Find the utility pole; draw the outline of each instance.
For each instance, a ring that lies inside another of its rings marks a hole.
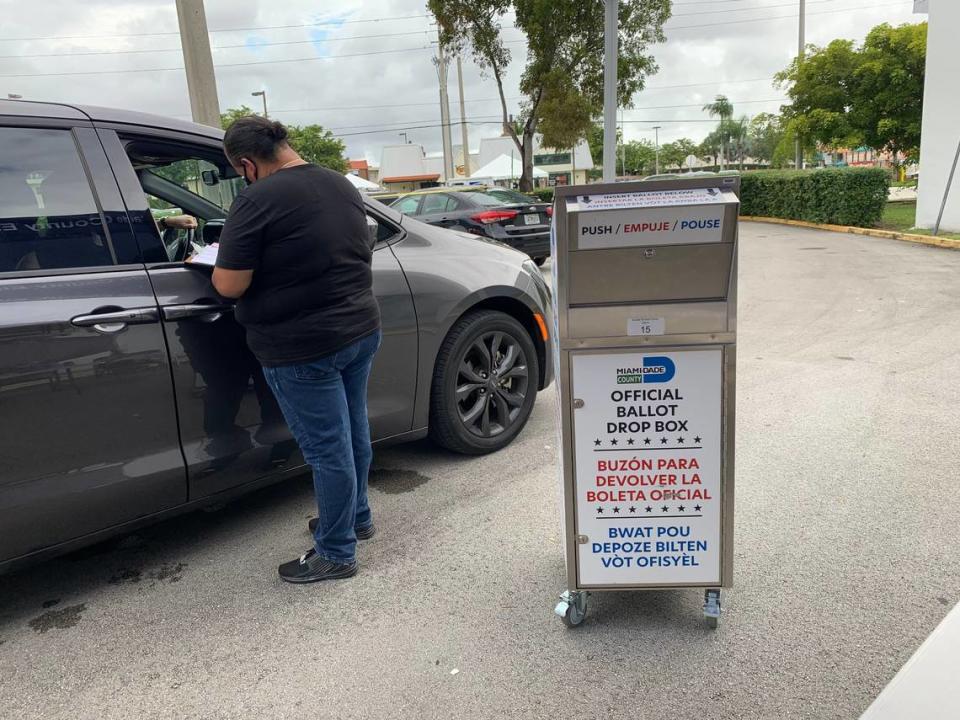
[[[442,43],[438,42],[438,54],[434,61],[437,71],[440,88],[441,123],[445,180],[450,182],[454,177],[452,151],[452,144],[450,130],[449,103],[447,87],[448,67]]]
[[[469,148],[469,138],[465,110],[464,88],[463,83],[462,65],[460,56],[458,54],[457,61],[457,68],[459,91],[462,143],[463,165],[465,177],[470,177],[471,173],[470,167]]]
[[[806,0],[799,0],[800,5],[799,14],[799,32],[798,55],[798,66],[803,63],[805,55],[805,10]],[[795,169],[802,169],[803,160],[801,142],[799,135],[795,140]]]
[[[663,126],[654,126],[653,128],[655,131],[655,174],[658,175],[660,174],[660,158],[659,135],[659,129]]]
[[[623,176],[627,176],[626,169],[626,145],[625,134],[624,111],[622,108],[620,111],[621,147],[621,159],[622,163],[621,167]]]
[[[190,101],[193,121],[217,128],[221,128],[220,111],[214,69],[204,8],[203,0],[176,0],[176,5]]]
[[[605,0],[604,85],[604,131],[603,154],[603,182],[614,182],[616,173],[616,121],[617,99],[618,25],[618,0]]]
[[[251,93],[251,96],[256,97],[261,97],[263,102],[263,117],[268,118],[267,106],[266,91],[262,90]]]

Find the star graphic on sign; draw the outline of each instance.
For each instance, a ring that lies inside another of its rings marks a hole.
[[[613,512],[616,514],[618,514],[620,513],[620,509],[618,506],[613,508]]]
[[[668,440],[666,437],[662,437],[661,440],[661,444],[667,444]]]
[[[698,436],[694,438],[694,441],[696,444],[700,444],[701,442],[701,437]]]
[[[685,510],[685,506],[681,506],[683,505],[677,507],[679,512],[684,512]]]
[[[635,440],[633,438],[629,438],[627,441],[627,444],[632,446],[633,445],[635,444]]]
[[[649,445],[651,443],[651,439],[649,438],[644,438],[644,443],[645,445]]]
[[[597,512],[598,514],[602,514],[604,511],[603,507],[597,507]]]
[[[600,439],[596,439],[594,442],[595,446],[599,446],[602,444]]]
[[[695,511],[700,512],[702,508],[701,507],[700,505],[696,505],[694,508]]]
[[[651,513],[653,509],[650,505],[645,508],[645,512],[650,513]]]
[[[681,436],[682,437],[678,437],[678,444],[682,444],[681,445],[684,443],[685,439]]]
[[[630,507],[629,511],[631,514],[635,514],[636,512],[636,507]]]
[[[609,442],[612,446],[616,446],[618,443],[619,442],[615,439],[613,439]]]
[[[669,509],[669,507],[665,505],[666,506],[662,506],[661,510],[664,512],[667,512]]]

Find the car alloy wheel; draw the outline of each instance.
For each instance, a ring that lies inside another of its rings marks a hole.
[[[536,400],[540,374],[537,350],[530,332],[515,318],[504,312],[492,310],[478,310],[461,317],[450,329],[438,353],[431,396],[430,434],[435,442],[452,451],[474,455],[495,452],[509,445],[522,430],[530,416]]]
[[[530,381],[527,358],[517,339],[502,331],[490,331],[479,336],[469,346],[460,363],[457,372],[456,400],[458,415],[465,428],[479,437],[490,438],[499,435],[509,429],[521,415]]]

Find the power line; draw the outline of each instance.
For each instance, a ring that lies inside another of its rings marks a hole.
[[[428,18],[432,15],[417,15],[338,21],[330,21],[273,26],[258,26],[238,28],[230,28],[210,29],[209,33],[222,32],[240,32],[262,30],[285,29],[313,27],[338,27],[342,25],[377,22],[386,22]],[[179,31],[168,31],[166,32],[159,32],[124,34],[90,35],[48,36],[9,38],[0,38],[0,41],[38,41],[72,39],[104,39],[134,37],[167,36],[180,35]]]
[[[217,68],[253,66],[258,65],[327,60],[420,51],[434,49],[428,45],[420,47],[326,56],[318,56],[303,58],[295,58],[235,63],[221,63],[216,66]],[[47,73],[34,73],[2,74],[0,78],[9,78],[95,75],[179,71],[184,70],[184,66],[175,67],[135,69]]]
[[[773,9],[787,7],[796,7],[796,2],[774,5],[760,5],[748,7],[716,10],[705,10],[694,12],[672,14],[671,19],[675,17],[696,16],[701,16],[707,14],[736,13],[767,9]],[[807,4],[823,4],[836,2],[834,0],[809,0]]]
[[[410,32],[328,38],[320,40],[304,40],[238,44],[213,46],[212,50],[233,49],[254,49],[264,47],[324,43],[353,40],[374,39],[419,35],[424,35],[430,31],[426,29]],[[77,57],[107,55],[143,54],[173,52],[181,52],[182,48],[180,46],[173,48],[132,50],[111,50],[69,53],[18,54],[14,55],[0,55],[0,59],[13,59],[59,57]]]
[[[751,19],[717,22],[705,24],[677,26],[664,28],[665,32],[669,32],[677,30],[700,28],[711,28],[719,26],[744,24],[749,23],[798,18],[800,13],[794,14]],[[806,16],[820,15],[842,13],[867,9],[874,9],[884,7],[900,6],[911,4],[912,0],[903,0],[897,2],[847,8],[806,13]]]

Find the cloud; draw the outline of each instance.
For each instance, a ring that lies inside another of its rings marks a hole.
[[[382,146],[400,142],[400,131],[432,152],[440,149],[438,86],[432,59],[436,32],[426,15],[424,0],[340,0],[334,12],[317,12],[316,0],[205,0],[213,47],[221,108],[255,104],[249,93],[267,87],[270,112],[287,123],[321,123],[343,137],[350,155],[379,161]],[[0,0],[4,21],[0,43],[0,69],[4,90],[30,99],[115,106],[190,118],[174,3],[169,0],[47,0],[26,5],[20,0]],[[738,115],[778,110],[783,95],[769,81],[797,51],[797,18],[776,18],[796,12],[785,0],[739,0],[737,11],[725,12],[730,4],[677,0],[666,33],[669,41],[652,49],[661,68],[624,113],[627,139],[653,136],[652,125],[661,124],[661,143],[684,136],[701,139],[713,126],[700,107],[721,92],[733,100]],[[807,41],[822,45],[839,36],[859,40],[878,22],[918,22],[910,2],[855,0],[808,0]],[[495,84],[465,57],[464,83],[471,144],[477,146],[481,137],[499,134],[500,107]],[[523,45],[511,45],[514,61],[507,75],[505,92],[510,112],[519,112],[518,88],[524,57]],[[459,119],[456,71],[452,66],[449,81],[452,119]],[[459,143],[460,127],[454,127],[454,143]]]

